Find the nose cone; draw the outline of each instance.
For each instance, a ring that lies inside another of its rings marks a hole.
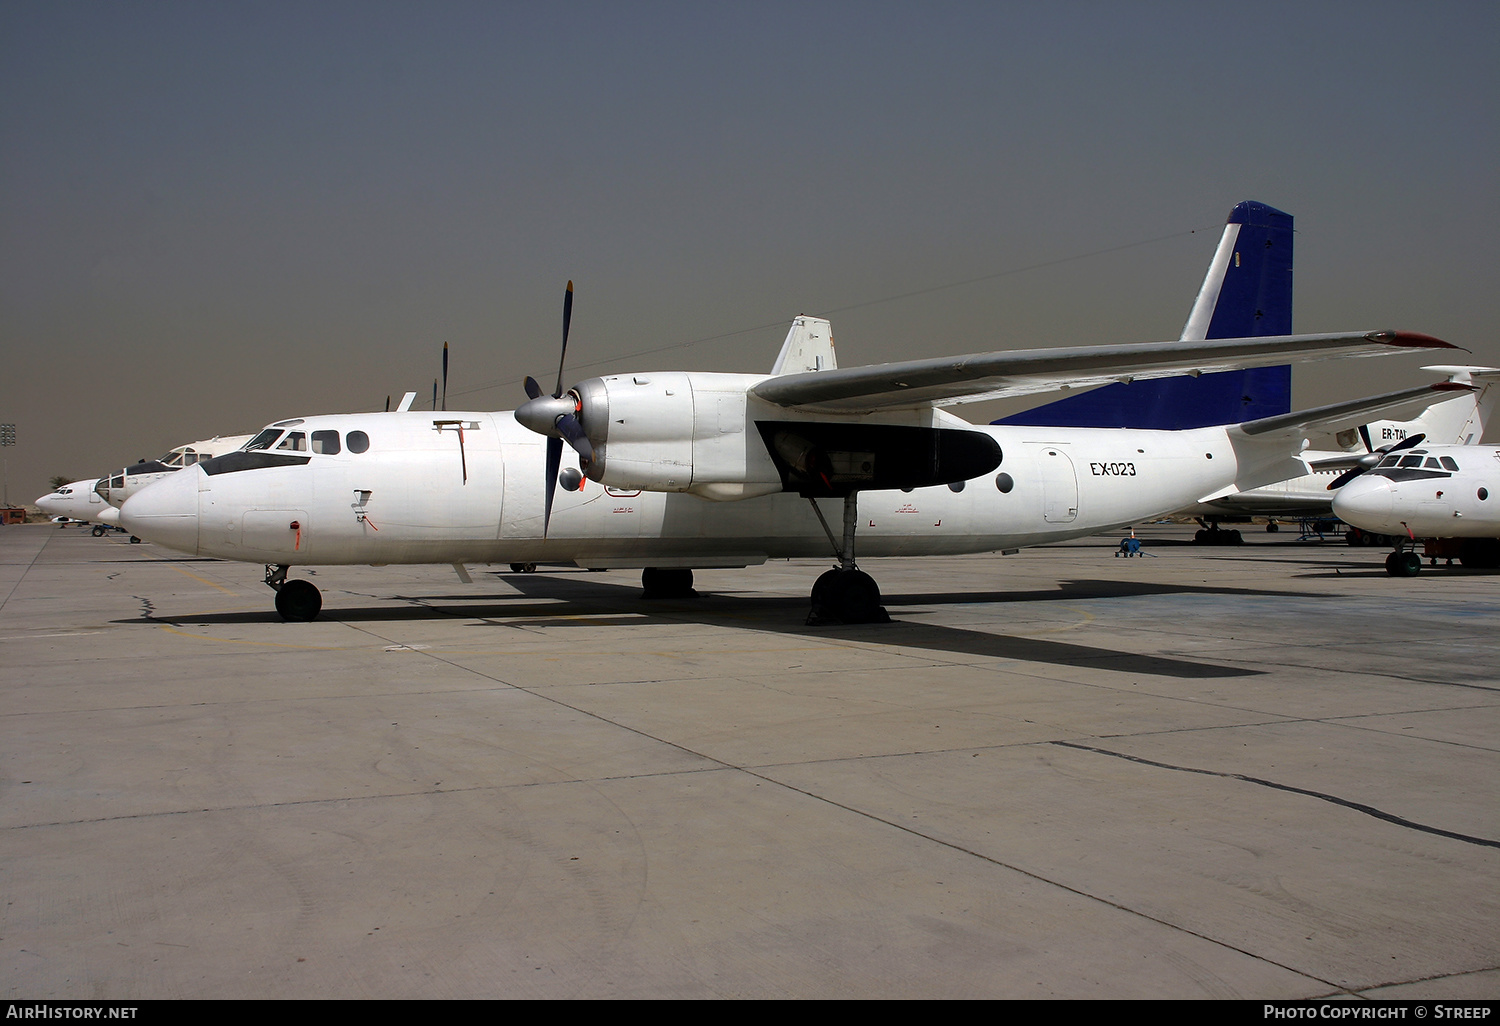
[[[1392,482],[1385,477],[1365,474],[1346,484],[1336,491],[1332,500],[1333,513],[1342,520],[1357,527],[1379,533],[1394,533],[1398,526],[1392,522]]]
[[[170,475],[142,489],[126,499],[119,512],[120,522],[132,535],[160,544],[178,551],[196,555],[198,551],[198,490],[203,474],[196,466]]]

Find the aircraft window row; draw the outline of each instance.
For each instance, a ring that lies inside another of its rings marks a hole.
[[[284,438],[281,429],[270,428],[261,432],[243,447],[244,451],[266,450],[274,447],[279,451],[309,452],[308,435],[302,431],[286,432]],[[339,432],[331,429],[312,431],[310,448],[312,452],[327,455],[339,454],[342,450]],[[363,453],[369,449],[369,437],[364,431],[347,432],[342,444],[352,453]]]

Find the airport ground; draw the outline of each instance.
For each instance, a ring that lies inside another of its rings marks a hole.
[[[0,528],[0,874],[0,982],[7,998],[932,997],[971,998],[1494,998],[1500,995],[1500,574],[1439,567],[1400,581],[1383,573],[1383,552],[1248,531],[1239,549],[1191,547],[1191,525],[1150,526],[1144,558],[1118,559],[1113,536],[999,556],[873,561],[893,624],[806,628],[806,590],[823,565],[805,561],[698,574],[699,600],[643,603],[633,573],[473,571],[471,586],[445,567],[320,568],[324,616],[309,625],[280,622],[257,566],[188,559],[118,536],[27,524]]]

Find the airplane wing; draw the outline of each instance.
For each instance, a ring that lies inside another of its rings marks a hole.
[[[1427,335],[1392,330],[1356,333],[1312,334],[1200,341],[1196,340],[987,353],[783,375],[762,381],[751,389],[757,397],[780,406],[827,413],[858,413],[931,405],[949,405],[1070,388],[1303,361],[1381,355],[1408,349],[1454,349],[1461,348]]]

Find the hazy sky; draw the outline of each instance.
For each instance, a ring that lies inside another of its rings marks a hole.
[[[449,408],[512,409],[524,374],[554,377],[564,282],[577,281],[569,378],[623,369],[767,370],[793,314],[831,315],[843,365],[983,350],[1176,338],[1231,205],[1245,198],[1269,203],[1296,215],[1297,331],[1398,328],[1429,332],[1475,350],[1471,362],[1500,365],[1500,118],[1500,4],[1430,3],[667,3],[0,2],[0,420],[18,424],[18,445],[5,450],[10,500],[31,502],[53,474],[88,477],[209,434],[252,431],[277,418],[379,407],[408,388],[428,398],[445,339],[453,348]],[[1298,371],[1299,406],[1422,381],[1415,357]]]

